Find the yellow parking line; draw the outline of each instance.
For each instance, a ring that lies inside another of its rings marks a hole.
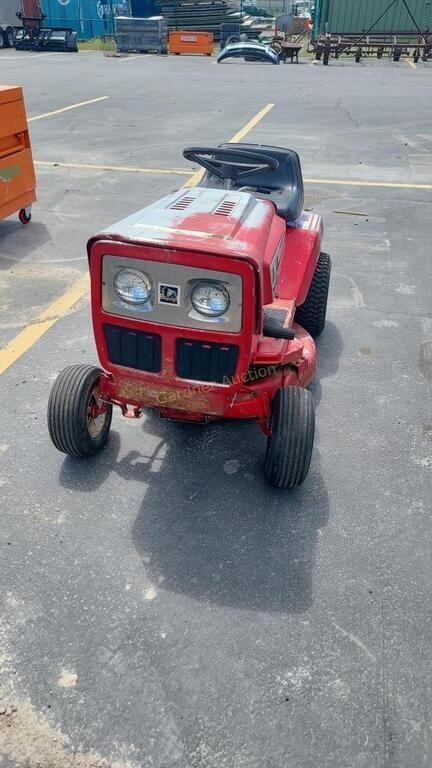
[[[269,103],[261,110],[241,129],[230,139],[228,143],[238,143],[263,119],[274,106],[274,103]],[[192,176],[183,186],[188,188],[196,186],[204,175],[204,170],[200,169],[193,174]]]
[[[6,371],[14,362],[37,342],[55,323],[58,319],[74,306],[78,300],[84,296],[87,291],[89,282],[88,273],[86,272],[63,294],[50,305],[40,313],[38,317],[13,338],[7,345],[0,350],[0,375]]]
[[[1,56],[2,63],[4,60],[8,61],[12,60],[17,61],[19,60],[24,61],[28,64],[29,60],[34,58],[64,55],[66,52],[53,52],[35,53],[29,54],[29,52],[25,52],[24,55],[17,55],[13,54],[12,56]]]
[[[229,143],[238,143],[267,115],[274,106],[274,103],[269,103],[259,112],[241,129],[229,140]]]
[[[28,118],[28,122],[32,122],[68,111],[91,104],[96,103],[110,98],[107,96],[100,97],[70,105],[56,110],[45,113]]]
[[[0,375],[4,372],[26,352],[68,311],[86,294],[88,287],[88,274],[84,273],[78,280],[50,305],[40,313],[38,317],[20,332],[4,347],[0,351]],[[306,178],[305,183],[367,187],[379,187],[401,189],[419,189],[432,190],[432,184],[420,184],[412,183],[330,179]],[[273,108],[274,104],[268,104],[239,131],[231,138],[230,143],[238,142]],[[154,173],[158,169],[131,168],[124,166],[95,166],[104,170],[120,170],[129,172]],[[109,97],[100,98],[61,109],[32,119],[38,119],[104,99]],[[185,186],[191,187],[197,184],[201,178],[202,172],[198,171],[186,182]],[[61,163],[67,167],[96,167],[83,164],[71,164]],[[164,169],[160,172],[172,173],[172,170]],[[182,174],[187,172],[177,169],[177,173]],[[41,160],[38,164],[46,164]]]
[[[183,186],[188,187],[195,186],[201,178],[202,171],[193,172],[186,169],[176,168],[162,169],[132,166],[121,166],[99,165],[49,161],[35,161],[35,165],[43,167],[59,167],[108,171],[116,172],[150,174],[190,176],[188,180]],[[432,184],[409,182],[398,182],[366,180],[344,179],[310,178],[304,178],[304,183],[323,185],[355,186],[359,187],[407,189],[419,189],[432,190]]]
[[[86,293],[88,288],[88,276],[87,271],[61,296],[42,312],[39,316],[12,339],[4,348],[0,349],[0,375],[4,372],[26,352],[55,324],[57,320],[76,304]],[[270,110],[274,105],[268,104],[238,132],[229,141],[233,143],[240,141]],[[194,186],[201,177],[201,173],[194,173],[190,180],[186,183],[186,186]],[[195,178],[194,184],[189,183]]]
[[[30,58],[42,57],[55,56],[63,55],[69,52],[65,51],[61,52],[60,51],[58,52],[53,52],[35,53],[31,54]],[[28,56],[28,52],[26,55]]]
[[[127,57],[118,59],[120,63],[121,62],[129,61],[131,60],[140,58],[143,59],[144,57],[141,53],[140,55],[127,56]],[[112,58],[116,58],[118,57],[114,57]]]
[[[376,187],[402,189],[419,189],[432,190],[432,184],[393,182],[367,181],[359,180],[322,179],[321,178],[304,178],[304,182],[307,183],[330,185],[356,186],[361,187]]]
[[[135,173],[170,175],[192,176],[193,172],[187,169],[162,169],[141,167],[123,166],[100,165],[81,163],[76,163],[49,161],[35,161],[35,166],[48,167],[62,167],[74,169],[83,169]]]

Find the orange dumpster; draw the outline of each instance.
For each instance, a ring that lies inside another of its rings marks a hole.
[[[20,221],[25,224],[30,221],[32,204],[36,199],[35,189],[36,183],[22,88],[18,86],[0,86],[0,220],[18,211]]]
[[[213,33],[192,31],[171,31],[169,34],[169,50],[171,54],[179,55],[183,53],[192,54],[201,54],[211,56],[213,49]]]

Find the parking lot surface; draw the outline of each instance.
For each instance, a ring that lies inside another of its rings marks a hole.
[[[432,64],[342,60],[325,68],[308,60],[276,67],[189,57],[106,57],[99,53],[40,55],[5,51],[0,54],[0,82],[23,85],[38,179],[38,199],[30,226],[23,227],[14,217],[0,222],[0,347],[7,351],[0,380],[0,497],[1,501],[0,560],[0,767],[81,768],[408,768],[431,765],[431,554],[432,378],[431,249],[432,137],[430,118]],[[87,270],[85,244],[90,235],[188,181],[195,169],[181,157],[184,145],[216,145],[246,128],[243,140],[291,147],[301,154],[307,203],[324,217],[326,251],[332,255],[333,269],[327,326],[318,343],[319,375],[312,388],[317,410],[317,434],[310,475],[300,489],[286,494],[268,488],[261,473],[266,442],[254,424],[219,423],[204,427],[172,424],[151,413],[133,423],[115,413],[109,446],[96,458],[78,462],[55,451],[46,428],[47,394],[58,372],[68,364],[96,361],[87,293],[79,289],[76,303],[62,300]],[[268,106],[266,113],[247,131],[248,123]]]

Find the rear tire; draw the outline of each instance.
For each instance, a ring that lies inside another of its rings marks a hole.
[[[312,394],[308,390],[295,386],[278,390],[272,402],[271,428],[272,434],[268,439],[264,471],[267,482],[274,487],[282,489],[291,489],[300,485],[305,479],[309,469],[313,447],[315,418]]]
[[[323,330],[325,325],[326,314],[331,268],[331,260],[329,255],[322,252],[319,257],[311,283],[304,303],[297,308],[295,314],[295,322],[299,323],[311,336],[315,338],[319,336]]]
[[[49,433],[53,443],[58,450],[69,455],[77,457],[89,457],[100,451],[107,442],[112,418],[112,406],[108,404],[104,406],[98,398],[97,390],[102,371],[94,366],[84,365],[74,365],[66,368],[59,374],[52,388],[49,399],[47,416]],[[100,407],[105,407],[102,413],[92,416],[91,410]]]
[[[0,49],[3,49],[5,46],[6,48],[6,39],[2,31],[0,29]]]

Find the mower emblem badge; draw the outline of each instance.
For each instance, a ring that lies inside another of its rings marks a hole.
[[[180,286],[174,285],[170,285],[162,283],[158,283],[158,300],[159,304],[166,304],[176,306],[180,306]]]

